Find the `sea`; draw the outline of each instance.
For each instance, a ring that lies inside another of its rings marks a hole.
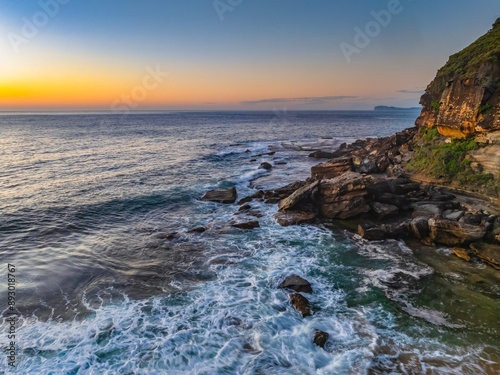
[[[432,248],[396,240],[368,242],[340,222],[282,227],[271,218],[278,206],[253,200],[252,209],[261,213],[260,228],[243,230],[231,227],[231,222],[242,219],[237,204],[221,204],[199,200],[207,190],[235,187],[240,198],[310,177],[310,167],[322,161],[308,156],[317,147],[332,151],[342,143],[370,137],[387,136],[414,125],[418,111],[295,111],[278,110],[253,112],[200,112],[188,111],[142,112],[125,114],[92,112],[70,113],[0,112],[0,374],[195,374],[199,375],[346,374],[500,374],[500,272],[476,260],[466,262],[453,255],[448,247]],[[314,315],[304,318],[290,305],[287,291],[277,288],[284,278],[294,273],[310,281],[314,292],[308,296]],[[312,343],[316,328],[330,334],[324,349]],[[270,171],[259,166],[265,161],[274,166]],[[205,232],[191,231],[204,226]]]

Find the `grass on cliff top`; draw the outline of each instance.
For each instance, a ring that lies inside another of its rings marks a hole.
[[[435,79],[428,89],[432,92],[441,92],[444,90],[446,83],[456,75],[466,78],[475,78],[477,75],[477,70],[481,64],[488,61],[497,62],[500,54],[500,17],[493,25],[492,29],[469,46],[457,53],[451,56],[446,64],[439,70]]]
[[[468,190],[480,189],[494,192],[499,189],[494,180],[493,175],[475,171],[471,167],[471,160],[467,158],[467,154],[471,151],[476,150],[481,146],[473,139],[462,138],[460,139],[453,139],[451,143],[441,143],[441,137],[436,129],[421,128],[420,133],[418,137],[420,141],[418,145],[415,145],[413,158],[408,163],[406,168],[410,171],[420,173],[437,178],[443,178],[451,183],[455,183],[459,186],[467,187]]]

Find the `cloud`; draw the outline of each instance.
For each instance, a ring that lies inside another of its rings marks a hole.
[[[354,99],[359,98],[356,96],[326,96],[322,97],[313,97],[291,98],[277,98],[260,100],[252,101],[244,101],[240,103],[246,105],[253,104],[257,104],[280,103],[291,103],[295,102],[308,103],[313,103],[333,101],[347,99]]]
[[[407,94],[421,94],[421,95],[425,93],[425,90],[400,90],[397,92]]]

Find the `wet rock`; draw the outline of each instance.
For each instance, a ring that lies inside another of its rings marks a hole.
[[[386,234],[385,230],[381,227],[377,226],[373,226],[366,224],[360,225],[362,224],[358,225],[358,234],[362,237],[366,239],[371,241],[375,241],[382,240],[386,238]]]
[[[299,276],[294,274],[285,278],[285,280],[277,287],[280,289],[289,289],[293,290],[297,292],[312,293],[313,291],[310,283],[305,279]]]
[[[303,317],[311,316],[311,310],[309,301],[305,297],[298,293],[294,293],[289,296],[291,304],[295,307],[294,308],[301,313]]]
[[[264,193],[265,195],[264,191],[260,190],[259,191],[255,193],[250,197],[254,199],[256,198],[260,198],[264,197]]]
[[[442,213],[442,211],[440,207],[436,205],[432,204],[424,204],[416,206],[412,214],[412,218],[423,217],[429,218]]]
[[[264,216],[261,211],[256,210],[252,210],[245,213],[249,216],[252,216],[258,218],[260,218]]]
[[[269,170],[273,169],[272,168],[272,165],[270,163],[264,162],[263,163],[262,162],[260,166],[264,169]]]
[[[470,261],[470,257],[468,253],[465,249],[461,248],[454,248],[450,251],[458,257],[463,259],[467,261]]]
[[[429,237],[429,230],[428,219],[425,217],[420,217],[413,219],[410,223],[410,230],[414,237],[421,239],[428,237]]]
[[[235,202],[237,197],[237,192],[235,188],[224,189],[212,190],[206,193],[201,199],[203,201],[208,201],[226,204],[231,204]]]
[[[260,226],[259,222],[257,221],[248,221],[250,222],[233,223],[232,226],[233,227],[241,229],[249,230],[250,229],[259,228]]]
[[[303,200],[308,198],[312,195],[314,190],[318,187],[319,181],[314,181],[314,182],[303,187],[302,187],[294,192],[289,196],[281,201],[279,205],[279,210],[282,211],[291,209]]]
[[[279,212],[272,216],[278,224],[282,226],[298,225],[300,224],[311,223],[316,218],[316,214],[311,212],[299,211],[287,211],[283,212]]]
[[[248,161],[252,162],[256,162],[258,160],[256,159],[251,159]]]
[[[189,231],[188,233],[202,233],[206,231],[206,228],[204,227],[199,227],[195,228]]]
[[[246,197],[239,200],[237,204],[240,205],[242,205],[250,202],[254,199],[251,197]]]
[[[316,329],[313,341],[316,345],[322,348],[324,348],[327,341],[329,337],[329,334],[326,332]]]
[[[500,270],[500,246],[493,244],[489,244],[482,242],[473,242],[470,246],[474,253],[478,258],[494,267],[495,269]]]
[[[435,246],[435,244],[431,237],[426,237],[421,239],[421,243],[426,246],[433,247]]]
[[[465,213],[464,211],[460,211],[448,210],[443,213],[443,218],[447,220],[457,221],[463,217]]]
[[[285,165],[289,163],[282,161],[278,161],[274,163],[276,164],[274,165]]]
[[[319,185],[319,196],[320,210],[322,215],[328,218],[332,218],[346,219],[369,211],[370,207],[365,198],[367,194],[367,189],[373,182],[372,176],[366,176],[353,172],[347,172],[342,175],[333,179],[322,180]]]
[[[451,246],[455,246],[476,241],[484,237],[486,233],[485,227],[481,225],[471,225],[449,220],[431,218],[428,222],[430,230],[430,236],[434,242]]]
[[[321,159],[322,158],[327,159],[331,159],[335,157],[335,154],[332,153],[319,150],[310,154],[309,157]]]
[[[270,198],[265,201],[265,204],[276,204],[280,202],[281,200],[282,199],[275,197],[277,198]]]
[[[171,240],[169,239],[173,239],[177,237],[178,233],[179,232],[170,232],[172,233],[167,233],[165,237],[165,238]]]
[[[319,164],[311,168],[311,177],[314,179],[329,179],[334,178],[341,175],[346,172],[352,171],[352,159],[347,157],[343,157],[330,160],[326,163]]]
[[[399,208],[393,205],[384,203],[376,202],[374,202],[370,204],[370,205],[372,209],[379,219],[384,219],[384,218],[397,215],[399,212]]]
[[[245,204],[241,206],[238,211],[241,212],[249,210],[253,207],[252,206],[248,204]]]

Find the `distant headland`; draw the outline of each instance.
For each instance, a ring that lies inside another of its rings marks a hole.
[[[417,111],[421,111],[422,109],[422,107],[412,107],[406,108],[390,106],[377,106],[373,109],[376,111],[399,111],[403,110],[410,111],[408,110]]]

